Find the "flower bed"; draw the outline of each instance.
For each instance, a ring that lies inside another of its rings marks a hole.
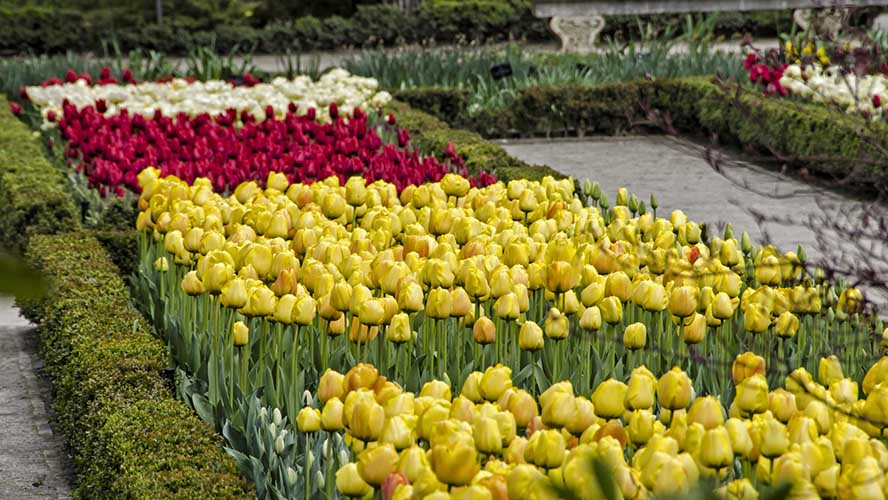
[[[152,117],[157,109],[166,116],[208,114],[215,116],[233,109],[239,114],[245,111],[259,122],[270,116],[282,117],[287,112],[309,113],[314,108],[317,121],[327,122],[332,119],[327,112],[329,105],[335,103],[340,113],[347,116],[357,109],[368,111],[385,105],[392,97],[386,92],[377,90],[377,83],[374,79],[354,76],[338,68],[326,73],[316,82],[305,76],[291,80],[276,78],[269,83],[238,86],[230,82],[216,80],[204,82],[180,79],[163,82],[145,82],[120,85],[102,81],[95,85],[82,78],[69,82],[26,87],[25,94],[32,104],[39,109],[44,119],[44,127],[52,127],[56,118],[62,116],[65,101],[79,109],[95,105],[103,115],[111,117],[126,109],[130,115],[141,115],[146,118]]]
[[[300,117],[294,104],[281,119],[271,118],[258,122],[245,112],[238,116],[233,109],[215,118],[205,113],[192,118],[182,115],[168,117],[159,112],[149,119],[123,112],[109,117],[88,106],[78,111],[74,105],[66,105],[58,125],[66,146],[65,157],[88,178],[90,186],[122,196],[126,190],[138,192],[137,174],[146,167],[153,166],[189,182],[198,177],[211,178],[213,190],[224,192],[247,180],[264,180],[270,172],[284,173],[290,181],[310,182],[336,176],[343,180],[354,175],[362,175],[370,182],[380,179],[395,183],[400,190],[409,185],[438,180],[450,170],[465,171],[461,159],[451,151],[445,164],[432,157],[422,157],[409,146],[409,132],[396,130],[392,124],[394,120],[374,126],[366,114],[357,109],[346,119],[339,115],[335,103],[329,108],[334,121],[324,124],[317,123],[313,108]],[[384,136],[397,136],[397,145],[384,144]],[[481,176],[475,182],[490,183],[490,176]]]
[[[857,399],[857,380],[869,395],[882,376],[881,363],[871,370],[878,339],[868,335],[869,319],[859,317],[863,297],[854,289],[836,289],[802,274],[802,258],[767,247],[754,250],[746,239],[707,237],[678,211],[659,219],[626,191],[619,192],[614,206],[592,185],[580,195],[570,180],[514,181],[478,189],[452,173],[437,183],[407,188],[397,197],[395,186],[352,178],[346,183],[290,184],[284,175],[271,174],[263,191],[255,182],[241,184],[228,199],[213,193],[205,179],[190,185],[147,169],[140,178],[144,186],[138,226],[143,233],[138,288],[150,316],[169,337],[177,363],[194,376],[192,403],[220,428],[241,428],[232,419],[254,393],[267,408],[278,408],[301,433],[285,435],[281,449],[305,474],[296,487],[282,473],[268,481],[298,497],[329,494],[330,475],[342,459],[313,461],[313,451],[324,412],[303,409],[302,391],[314,390],[325,408],[334,395],[342,407],[330,409],[327,431],[347,430],[343,443],[351,447],[360,465],[345,465],[337,476],[337,487],[348,496],[364,494],[390,476],[417,438],[432,448],[430,467],[410,469],[427,477],[403,475],[420,491],[481,482],[480,462],[468,461],[480,450],[487,471],[505,478],[524,473],[536,489],[542,475],[518,464],[520,460],[566,472],[568,451],[579,441],[599,444],[569,454],[587,457],[610,435],[624,448],[630,435],[659,417],[667,424],[654,433],[671,437],[680,448],[661,457],[678,479],[668,483],[645,465],[611,463],[623,486],[662,492],[687,487],[709,468],[741,467],[745,478],[752,478],[751,468],[796,463],[784,438],[776,452],[726,451],[725,429],[712,431],[719,453],[702,458],[698,442],[685,437],[693,423],[699,439],[725,422],[720,401],[737,400],[728,411],[747,432],[786,432],[783,426],[793,417],[813,431],[802,411],[819,397],[821,413],[844,402],[854,419],[872,416]],[[558,421],[542,395],[542,421],[509,424],[510,403],[499,392],[483,397],[500,405],[476,409],[506,430],[529,426],[527,449],[502,462],[511,443],[486,439],[458,422],[476,414],[472,384],[481,384],[496,365],[496,384],[522,388],[527,396],[565,392],[570,405]],[[621,406],[631,377],[661,387],[658,405]],[[787,476],[768,470],[759,485],[788,477],[810,491],[817,474]],[[820,369],[822,384],[839,383],[833,393],[801,376]],[[418,410],[397,406],[388,415],[383,404],[415,399]],[[449,392],[462,386],[468,399],[450,403]],[[792,371],[798,383],[770,393]],[[749,361],[757,375],[746,382],[739,373]],[[855,420],[864,439],[874,428]],[[467,447],[435,451],[440,442]],[[670,383],[681,387],[679,400],[670,395]],[[732,370],[728,369],[737,353],[747,351]],[[579,418],[574,430],[560,431]],[[727,488],[752,487],[743,481]],[[454,474],[455,461],[465,466]]]

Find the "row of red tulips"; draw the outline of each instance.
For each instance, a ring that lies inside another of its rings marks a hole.
[[[349,176],[362,175],[369,181],[384,180],[395,184],[399,190],[407,186],[439,181],[448,171],[467,175],[463,160],[449,147],[447,158],[422,157],[410,144],[409,131],[396,129],[394,115],[383,123],[373,124],[367,115],[358,109],[347,119],[339,115],[335,104],[330,105],[331,124],[316,123],[314,109],[298,116],[293,103],[285,117],[256,121],[247,111],[238,116],[234,110],[216,117],[205,114],[192,117],[182,114],[171,118],[157,111],[151,119],[125,112],[111,116],[102,115],[101,101],[95,106],[78,109],[70,104],[63,106],[63,116],[58,119],[59,131],[66,142],[65,154],[70,164],[86,175],[90,185],[102,191],[121,195],[127,190],[138,192],[137,173],[149,166],[156,166],[164,175],[173,174],[189,183],[198,177],[210,178],[216,191],[226,191],[247,180],[264,181],[270,172],[283,172],[290,181],[306,183],[336,175],[343,183]],[[483,173],[471,179],[473,184],[484,186],[496,181],[493,176]],[[397,138],[397,144],[386,144],[382,137],[385,133]]]

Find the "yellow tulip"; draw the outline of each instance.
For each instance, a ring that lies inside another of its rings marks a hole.
[[[568,337],[569,331],[569,326],[567,318],[556,308],[554,307],[549,310],[545,320],[545,334],[547,338],[555,340],[562,340]]]
[[[541,430],[533,434],[530,438],[525,449],[525,460],[528,462],[545,469],[553,469],[561,466],[565,457],[565,441],[563,436],[558,430]]]
[[[729,418],[726,422],[724,427],[728,434],[733,452],[736,455],[750,458],[750,454],[753,450],[753,442],[746,424],[738,418]]]
[[[719,426],[707,430],[703,436],[700,451],[700,461],[704,466],[716,469],[721,469],[727,467],[732,464],[734,458],[732,445],[728,431],[723,427]]]
[[[766,331],[770,325],[770,311],[763,305],[756,303],[750,303],[744,313],[744,327],[746,331],[753,333],[761,333]]]
[[[236,347],[242,347],[248,344],[249,338],[249,329],[245,323],[241,321],[238,321],[234,323],[232,331],[233,342]]]
[[[463,486],[469,484],[480,468],[477,459],[477,453],[473,446],[461,443],[451,446],[438,445],[431,449],[429,459],[431,467],[440,482],[453,486]]]
[[[321,413],[321,428],[327,431],[339,431],[344,429],[343,415],[344,409],[344,405],[338,397],[334,397],[327,400]]]
[[[215,295],[221,293],[223,287],[234,278],[234,270],[230,265],[218,262],[209,267],[204,273],[202,277],[202,284],[207,292]]]
[[[341,467],[336,473],[335,481],[338,491],[347,497],[358,498],[368,495],[373,491],[373,487],[364,481],[358,471],[358,465],[355,463],[350,463]]]
[[[439,319],[445,319],[450,317],[452,305],[452,298],[450,292],[443,288],[434,288],[429,292],[426,304],[426,313],[430,318]]]
[[[637,447],[645,444],[652,438],[654,431],[654,427],[655,417],[649,409],[639,409],[632,412],[628,420],[627,431],[630,439]]]
[[[520,310],[517,296],[514,292],[509,292],[496,300],[493,306],[494,315],[501,319],[514,320],[520,316]]]
[[[821,358],[819,362],[818,377],[819,382],[825,386],[829,386],[834,382],[843,379],[844,377],[841,363],[835,355],[830,355],[829,357]]]
[[[321,413],[319,410],[309,407],[305,407],[297,413],[296,421],[298,430],[302,433],[312,433],[320,430],[321,422]]]
[[[414,415],[396,415],[385,420],[379,439],[379,443],[387,443],[399,450],[407,449],[415,443],[415,434],[413,430],[416,424],[417,417]]]
[[[536,401],[530,394],[523,390],[519,390],[509,399],[508,406],[508,410],[515,418],[516,425],[521,428],[526,428],[529,424],[538,414],[538,409]]]
[[[413,336],[413,332],[410,323],[410,319],[407,313],[398,313],[392,317],[391,323],[386,329],[385,335],[387,340],[396,344],[401,344],[409,341]]]
[[[687,415],[687,419],[689,423],[700,423],[706,430],[710,430],[723,424],[724,420],[723,412],[721,404],[717,399],[711,396],[699,397],[695,399],[690,408]]]
[[[423,292],[421,286],[417,283],[411,282],[402,285],[398,295],[398,305],[401,310],[408,313],[414,313],[423,310]]]
[[[678,367],[675,367],[660,378],[657,389],[657,396],[661,406],[670,410],[677,410],[687,408],[691,401],[693,392],[691,381],[687,374]]]
[[[621,302],[625,302],[629,299],[631,288],[631,282],[628,276],[623,271],[617,271],[608,275],[605,282],[605,296],[614,296],[620,299]]]
[[[622,304],[618,298],[614,296],[610,296],[601,300],[598,306],[603,320],[609,324],[614,325],[622,321],[622,316],[623,312],[622,308]]]
[[[499,454],[502,450],[502,443],[503,439],[496,421],[492,418],[482,417],[474,421],[473,428],[473,434],[475,447],[479,452],[487,454]]]
[[[623,344],[627,349],[632,350],[643,349],[646,344],[646,326],[642,323],[636,322],[626,327],[623,338]]]
[[[682,340],[687,344],[691,345],[701,343],[705,338],[707,325],[705,316],[698,313],[693,313],[691,316],[683,320],[684,324],[682,331]]]
[[[348,429],[353,436],[364,441],[373,441],[377,440],[382,430],[385,418],[385,412],[382,406],[377,403],[373,398],[362,398],[357,401],[348,420]]]
[[[691,286],[676,286],[670,292],[668,309],[672,314],[681,318],[687,317],[693,314],[697,310],[698,304],[699,289]]]
[[[479,387],[481,396],[488,401],[497,401],[506,391],[512,387],[511,372],[511,368],[498,364],[496,366],[487,368],[481,378]]]
[[[760,413],[764,411],[768,408],[768,385],[764,376],[760,374],[755,374],[744,378],[736,388],[736,394],[734,402],[741,411],[747,414],[754,413]]]
[[[586,286],[581,293],[581,300],[584,306],[589,307],[596,305],[604,296],[604,286],[600,283],[594,281]]]
[[[863,295],[857,288],[849,288],[844,290],[843,290],[839,297],[837,306],[839,311],[845,314],[849,315],[861,312],[863,307]]]
[[[753,375],[758,374],[764,375],[765,371],[765,363],[764,358],[748,351],[742,354],[737,355],[732,365],[732,376],[734,384],[737,385],[745,379]]]
[[[274,314],[277,303],[277,298],[273,292],[268,288],[264,286],[258,286],[249,291],[247,304],[241,311],[243,315],[256,317],[261,316],[270,316]]]
[[[596,387],[591,397],[597,416],[604,418],[611,419],[620,417],[626,411],[623,403],[628,388],[626,384],[611,378],[603,382]]]
[[[573,288],[575,286],[578,277],[570,264],[564,261],[553,261],[546,270],[546,288],[553,293],[562,293]]]
[[[579,321],[580,327],[587,331],[596,331],[601,328],[602,320],[600,309],[596,306],[586,307],[581,316]]]
[[[788,435],[784,424],[774,418],[765,418],[762,424],[760,450],[762,455],[769,458],[773,458],[781,455],[787,451],[789,446]]]
[[[789,311],[785,311],[778,316],[775,327],[775,333],[780,337],[787,338],[791,338],[795,336],[799,329],[800,323],[798,317],[797,317]]]
[[[543,348],[544,344],[543,332],[541,327],[533,321],[527,320],[520,326],[518,342],[521,350],[532,351],[536,351]]]

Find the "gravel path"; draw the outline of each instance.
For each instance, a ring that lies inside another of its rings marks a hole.
[[[53,433],[48,412],[49,386],[40,372],[42,364],[37,358],[33,325],[19,317],[9,298],[0,297],[0,477],[0,499],[53,499],[70,498],[71,488],[69,482],[72,471],[65,455],[62,439]]]
[[[836,262],[837,257],[859,256],[879,268],[882,276],[888,275],[888,246],[880,240],[871,251],[866,240],[849,241],[812,231],[812,225],[822,227],[824,221],[842,217],[858,228],[864,211],[878,210],[885,214],[886,207],[871,205],[734,158],[729,153],[721,152],[724,160],[719,162],[721,172],[716,172],[704,159],[704,148],[688,141],[666,136],[626,136],[577,140],[533,141],[500,141],[509,153],[532,164],[544,164],[582,181],[587,178],[598,181],[613,204],[617,188],[626,187],[645,201],[654,193],[659,201],[658,215],[667,217],[673,209],[681,209],[693,220],[707,223],[722,232],[725,223],[732,222],[737,238],[746,229],[756,244],[773,243],[784,251],[795,250],[799,244],[803,245],[810,261]],[[888,297],[882,292],[870,296],[885,314]],[[756,213],[790,220],[761,222]]]

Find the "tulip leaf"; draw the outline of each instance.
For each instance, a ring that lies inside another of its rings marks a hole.
[[[194,394],[192,397],[192,401],[195,411],[202,420],[215,427],[214,414],[212,407],[207,397],[201,394]]]

